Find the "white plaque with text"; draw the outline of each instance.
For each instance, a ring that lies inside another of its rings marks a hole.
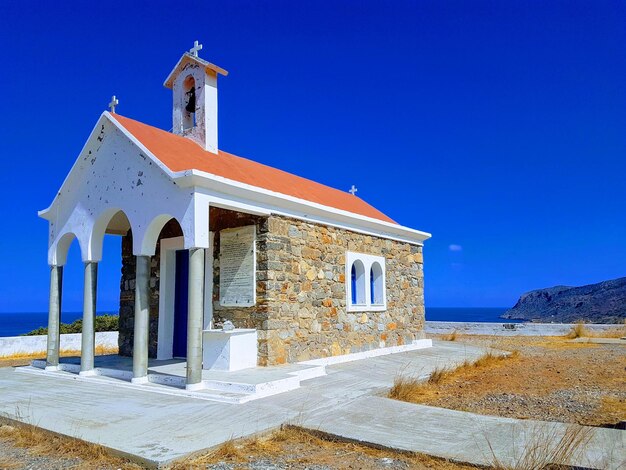
[[[220,257],[219,261],[220,283],[220,305],[228,307],[241,306],[245,307],[255,305],[256,299],[256,262],[255,243],[256,227],[253,225],[234,229],[227,229],[220,231]]]

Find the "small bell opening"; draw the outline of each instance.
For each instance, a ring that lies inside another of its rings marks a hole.
[[[195,117],[196,107],[195,79],[191,76],[186,77],[183,83],[184,91],[184,108],[185,110],[183,118],[183,130],[190,129],[196,125],[196,121]]]

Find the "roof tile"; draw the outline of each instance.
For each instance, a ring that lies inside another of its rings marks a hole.
[[[170,133],[118,114],[111,114],[119,123],[136,138],[166,166],[173,172],[195,169],[257,187],[360,215],[396,224],[393,220],[358,197],[353,195],[266,165],[219,150],[218,156],[202,149],[199,145],[184,137]]]

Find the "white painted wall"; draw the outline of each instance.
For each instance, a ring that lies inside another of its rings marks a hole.
[[[21,354],[27,355],[34,354],[40,354],[45,355],[47,348],[47,335],[37,335],[35,336],[0,337],[0,357],[11,356]],[[118,331],[114,332],[97,332],[95,341],[96,347],[103,347],[109,349],[118,348]],[[81,350],[81,333],[74,334],[62,334],[60,344],[61,351],[68,350]]]

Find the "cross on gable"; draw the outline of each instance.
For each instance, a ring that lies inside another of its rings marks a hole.
[[[358,190],[355,186],[356,185],[352,185],[351,189],[348,191],[354,196]]]
[[[194,45],[190,50],[189,52],[195,57],[198,57],[198,52],[203,48],[202,44],[199,44],[198,40],[194,41]]]
[[[115,113],[115,109],[118,104],[119,104],[119,100],[117,99],[115,95],[113,95],[111,101],[108,106],[111,110],[111,113]]]

